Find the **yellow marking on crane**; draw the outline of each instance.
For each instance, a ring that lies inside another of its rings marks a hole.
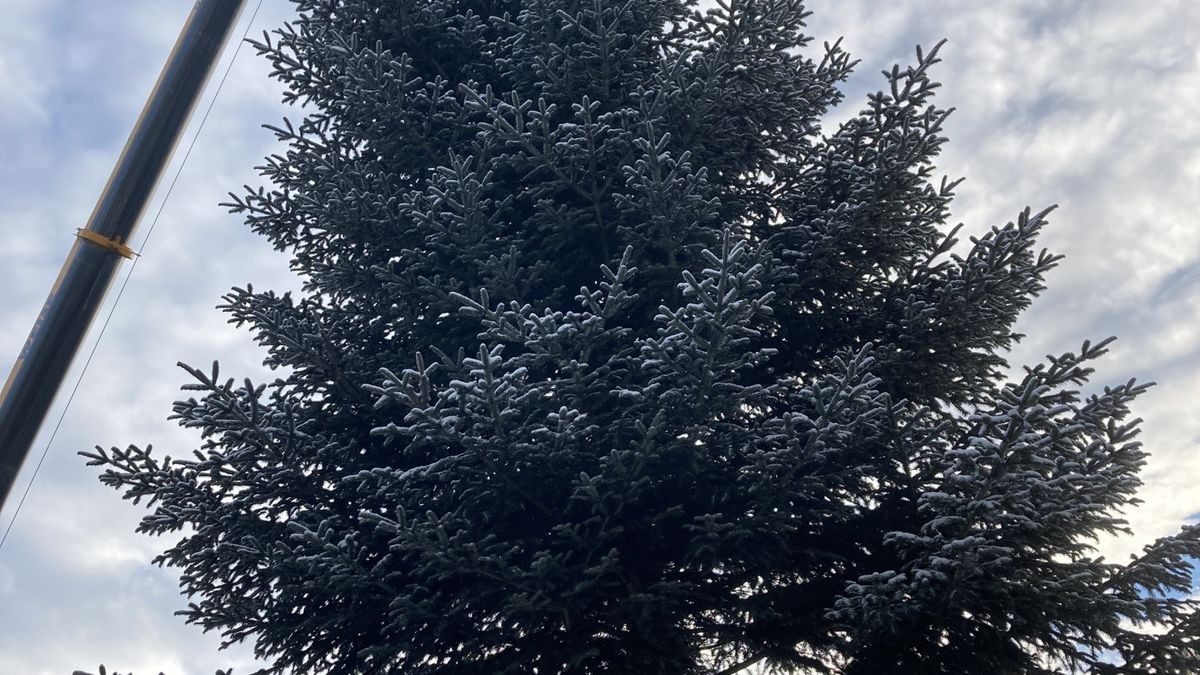
[[[120,241],[120,238],[108,238],[94,231],[86,229],[80,229],[76,231],[78,237],[96,244],[113,251],[125,258],[130,259],[134,258],[138,254]]]

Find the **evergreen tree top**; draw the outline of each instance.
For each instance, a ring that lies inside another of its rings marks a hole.
[[[1096,537],[1123,530],[1145,459],[1130,405],[1148,386],[1134,382],[1080,394],[1110,341],[1088,342],[1006,381],[1014,323],[1060,258],[1036,246],[1050,210],[1030,210],[961,244],[948,212],[957,182],[935,175],[947,111],[935,103],[937,46],[884,73],[883,89],[836,129],[820,125],[854,63],[837,42],[814,48],[799,0],[720,0],[709,10],[685,0],[299,0],[300,19],[255,43],[304,117],[270,127],[287,148],[261,166],[265,186],[233,195],[229,206],[289,257],[306,284],[297,296],[234,288],[221,307],[262,346],[279,379],[261,385],[195,367],[172,417],[201,437],[195,452],[174,460],[137,445],[85,453],[106,483],[151,506],[140,531],[183,536],[155,561],[178,569],[190,603],[183,616],[231,643],[250,639],[272,673],[554,673],[729,674],[766,669],[792,673],[1183,673],[1200,671],[1191,576],[1200,530],[1188,527],[1123,565],[1096,556]]]

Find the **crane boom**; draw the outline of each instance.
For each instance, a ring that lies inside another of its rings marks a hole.
[[[244,0],[197,0],[101,194],[85,228],[81,229],[0,395],[0,508],[4,505],[31,446],[61,384],[98,311],[123,257],[133,257],[128,243],[136,227],[244,4]]]

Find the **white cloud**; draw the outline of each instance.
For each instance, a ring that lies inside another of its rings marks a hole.
[[[173,612],[186,606],[173,572],[148,566],[148,561],[169,542],[149,539],[132,532],[143,511],[119,500],[73,452],[98,444],[152,443],[175,452],[185,451],[195,440],[165,420],[185,376],[174,365],[180,359],[204,364],[217,357],[242,373],[260,373],[261,354],[213,308],[230,285],[251,282],[267,287],[294,287],[283,257],[217,206],[228,190],[257,181],[252,168],[273,148],[273,137],[259,125],[282,115],[277,85],[267,80],[268,66],[245,47],[173,194],[54,445],[0,559],[0,673],[62,673],[102,663],[139,673],[210,674],[220,666],[246,672],[253,661],[247,646],[218,654],[219,637],[185,625]],[[11,364],[73,238],[74,229],[82,226],[191,5],[191,0],[128,0],[121,4],[0,0],[0,55],[20,57],[19,66],[7,70],[40,84],[32,89],[0,76],[0,110],[15,96],[28,96],[31,104],[12,125],[0,114],[0,141],[8,160],[0,166],[0,235],[7,244],[0,252],[0,282],[7,291],[0,312],[0,370]],[[266,0],[256,30],[280,24],[291,8],[286,0]],[[49,435],[43,433],[17,485],[22,490]],[[159,199],[183,153],[179,152],[160,189]],[[228,49],[214,79],[214,85],[233,51]],[[146,222],[134,241],[147,234]],[[4,525],[14,508],[2,513]]]
[[[0,6],[6,21],[0,22],[0,124],[7,126],[23,126],[43,121],[46,117],[44,95],[53,82],[53,77],[40,77],[49,74],[39,73],[34,57],[37,35],[45,35],[45,4],[34,0],[5,0]]]

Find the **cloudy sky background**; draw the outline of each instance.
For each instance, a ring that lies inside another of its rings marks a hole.
[[[1043,243],[1068,257],[1050,279],[1050,289],[1021,322],[1029,337],[1014,356],[1013,363],[1030,362],[1112,334],[1122,338],[1098,371],[1098,382],[1119,382],[1134,376],[1160,383],[1136,408],[1146,420],[1144,439],[1154,454],[1145,474],[1144,505],[1129,515],[1138,537],[1102,542],[1104,553],[1122,557],[1154,537],[1171,533],[1200,509],[1200,414],[1200,260],[1200,4],[1191,0],[1007,0],[1001,4],[983,0],[813,1],[812,33],[820,40],[841,37],[860,63],[839,119],[881,85],[880,69],[912,60],[913,46],[949,39],[936,75],[944,84],[939,102],[959,108],[947,125],[948,144],[939,168],[951,177],[966,176],[953,212],[974,233],[1012,219],[1022,207],[1060,203]],[[194,438],[165,421],[184,376],[173,364],[222,362],[225,373],[260,377],[260,353],[213,308],[228,287],[247,283],[284,290],[296,287],[283,258],[216,205],[226,192],[257,181],[252,167],[273,148],[272,137],[258,126],[284,114],[265,62],[244,48],[169,202],[7,543],[0,553],[0,672],[61,675],[102,662],[141,674],[209,675],[218,667],[252,670],[248,647],[217,653],[218,638],[184,625],[172,612],[184,606],[173,573],[147,564],[164,543],[132,534],[141,512],[102,487],[75,452],[90,447],[149,443],[176,456],[194,447]],[[0,0],[0,301],[0,378],[8,372],[72,241],[74,229],[83,225],[188,11],[191,0]],[[279,25],[290,14],[287,0],[264,0],[254,31]],[[48,438],[44,432],[16,487],[22,491]],[[0,532],[14,511],[11,503],[0,516]],[[218,68],[218,78],[232,54],[232,44]],[[56,420],[66,397],[61,395],[50,421]]]

